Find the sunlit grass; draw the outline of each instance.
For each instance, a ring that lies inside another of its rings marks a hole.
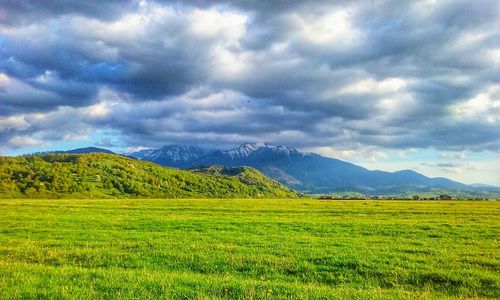
[[[191,298],[195,297],[224,298],[405,298],[467,297],[500,298],[499,228],[500,202],[449,201],[445,202],[383,201],[255,200],[208,200],[0,200],[0,298]]]

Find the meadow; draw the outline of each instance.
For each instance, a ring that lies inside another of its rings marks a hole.
[[[500,298],[500,201],[322,201],[311,199],[289,200],[215,200],[211,199],[143,200],[122,199],[114,200],[0,200],[0,299],[33,298],[143,298],[147,299],[172,298],[308,299],[367,299]]]

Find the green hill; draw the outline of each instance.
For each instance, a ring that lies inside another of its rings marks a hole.
[[[266,177],[256,170],[248,167],[224,168],[217,171],[219,167],[215,167],[188,171],[162,167],[153,163],[133,159],[117,155],[101,153],[92,153],[88,154],[51,154],[35,156],[15,157],[0,157],[0,198],[127,198],[131,197],[148,198],[296,198],[297,193]]]
[[[188,170],[198,173],[201,173],[219,176],[232,177],[238,178],[242,182],[249,185],[257,186],[263,188],[268,188],[279,189],[285,187],[280,183],[267,177],[255,168],[245,166],[233,167],[229,167],[217,165],[212,166],[202,167],[195,167]]]

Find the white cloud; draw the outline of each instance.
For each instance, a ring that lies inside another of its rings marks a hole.
[[[368,93],[385,94],[393,94],[405,89],[408,84],[408,80],[400,78],[385,78],[387,79],[377,81],[372,78],[367,78],[348,85],[341,88],[339,94],[347,93],[358,94]]]
[[[351,23],[350,15],[348,11],[344,10],[334,10],[318,16],[317,14],[307,15],[296,13],[292,13],[286,17],[286,21],[292,26],[296,28],[300,38],[301,39],[316,45],[341,48],[346,49],[356,44],[360,38],[362,33]]]
[[[6,74],[2,73],[0,73],[0,86],[2,86],[8,84],[10,80],[9,81],[9,77]]]
[[[138,147],[127,147],[122,150],[122,153],[125,154],[129,154],[143,150],[151,149],[151,148],[140,146],[136,146]]]
[[[233,51],[222,45],[216,45],[211,49],[212,57],[213,71],[213,75],[216,80],[224,79],[229,80],[241,77],[250,70],[252,61],[251,54],[247,52],[243,51]]]
[[[92,118],[102,119],[106,117],[110,114],[111,110],[111,106],[109,103],[105,102],[101,102],[90,106],[83,109],[83,113],[89,117]]]
[[[366,161],[371,162],[377,162],[381,160],[383,161],[389,159],[390,155],[388,150],[376,147],[359,147],[355,150],[336,148],[338,147],[320,147],[306,148],[305,150],[316,153],[326,156],[345,160],[353,162],[362,162]]]
[[[500,48],[496,48],[494,49],[490,49],[488,52],[488,53],[490,57],[489,59],[498,67],[496,68],[500,68]]]
[[[42,141],[34,139],[33,137],[29,136],[15,136],[8,141],[8,146],[15,149],[18,148],[28,147],[32,147],[46,145],[46,143]]]
[[[29,124],[23,116],[21,116],[15,115],[17,116],[1,117],[0,118],[0,132],[10,130],[10,129],[21,130],[26,129],[29,125]]]
[[[474,120],[480,122],[485,122],[493,124],[500,124],[500,86],[490,86],[489,88],[470,99],[461,103],[455,105],[450,108],[455,118],[459,120]]]
[[[198,8],[188,14],[189,30],[193,34],[202,38],[217,38],[230,41],[235,42],[244,34],[248,16],[246,15],[230,11],[221,11],[214,9],[203,10],[199,9]]]

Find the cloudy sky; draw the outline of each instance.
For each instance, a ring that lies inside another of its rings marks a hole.
[[[177,143],[223,148],[254,141],[284,144],[357,163],[371,169],[396,170],[410,168],[429,176],[444,176],[468,183],[481,182],[500,185],[500,6],[498,1],[292,1],[202,1],[160,1],[2,0],[0,4],[0,154],[7,155],[94,145],[119,151]]]

